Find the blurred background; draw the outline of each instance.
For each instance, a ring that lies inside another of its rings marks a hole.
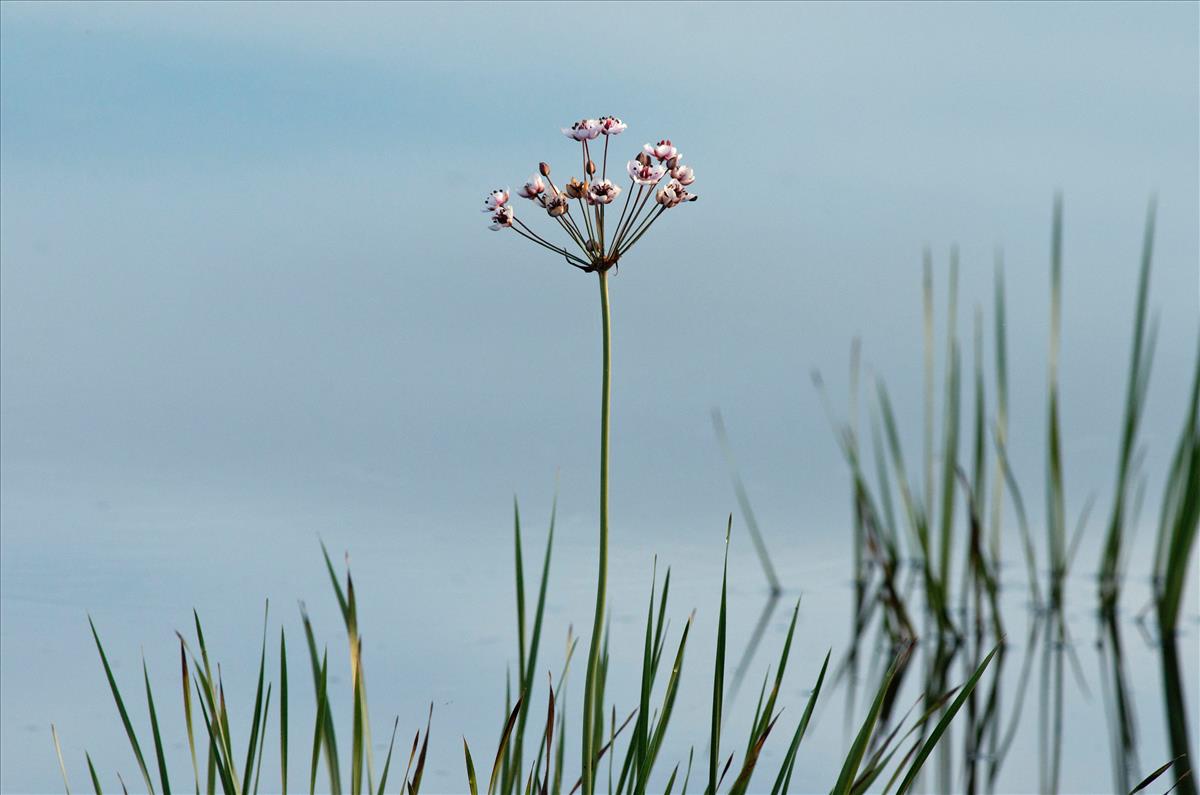
[[[646,142],[669,136],[696,171],[699,201],[667,214],[611,280],[615,340],[612,498],[616,609],[639,615],[654,553],[677,567],[680,610],[712,611],[726,515],[737,508],[708,414],[718,406],[785,585],[807,592],[849,578],[850,491],[844,466],[809,376],[818,367],[842,409],[851,339],[861,336],[866,370],[886,379],[914,456],[921,436],[921,249],[933,251],[938,329],[944,328],[949,248],[961,249],[959,325],[968,367],[974,306],[991,310],[994,259],[1002,248],[1008,288],[1012,458],[1040,521],[1052,196],[1065,202],[1063,405],[1068,502],[1073,514],[1092,492],[1103,516],[1114,474],[1144,217],[1152,195],[1159,200],[1151,299],[1161,327],[1144,428],[1152,507],[1182,418],[1200,330],[1200,57],[1197,4],[621,4],[5,3],[0,8],[0,736],[0,790],[43,791],[60,786],[47,725],[55,720],[79,784],[84,746],[133,771],[86,627],[90,610],[131,690],[142,648],[154,674],[169,684],[178,665],[173,635],[198,607],[242,689],[250,688],[263,599],[291,626],[302,598],[338,653],[342,642],[316,540],[350,553],[362,599],[373,696],[414,729],[431,697],[444,730],[433,789],[461,788],[458,733],[486,746],[499,727],[505,658],[513,658],[511,501],[517,493],[530,520],[527,554],[537,555],[557,481],[560,524],[551,605],[555,633],[588,624],[595,537],[599,321],[594,281],[509,233],[490,232],[480,202],[491,188],[520,185],[542,159],[563,179],[578,170],[577,149],[558,130],[583,116],[618,115],[630,126],[610,153],[622,165]],[[762,578],[750,544],[735,532],[730,574],[749,605]],[[1090,575],[1098,558],[1085,550],[1078,569]],[[813,644],[803,679],[825,653]]]

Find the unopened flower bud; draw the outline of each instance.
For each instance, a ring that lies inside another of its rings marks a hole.
[[[551,169],[550,165],[546,162],[539,162],[539,170],[540,174],[544,177],[548,177],[551,173]]]
[[[667,161],[667,169],[674,170],[677,166],[679,162],[679,157],[678,158],[678,154]]]
[[[587,165],[587,173],[590,177],[596,173],[596,167],[593,161],[589,159]]]

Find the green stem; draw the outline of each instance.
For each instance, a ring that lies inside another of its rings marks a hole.
[[[598,271],[601,306],[603,340],[602,373],[600,466],[600,534],[598,580],[595,615],[586,676],[583,717],[582,768],[582,795],[592,795],[594,788],[594,766],[597,740],[593,735],[595,716],[604,706],[596,703],[596,680],[604,622],[608,557],[608,470],[611,360],[611,326],[607,276],[605,271]]]

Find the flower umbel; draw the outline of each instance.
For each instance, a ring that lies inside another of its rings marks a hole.
[[[624,188],[607,177],[608,146],[611,138],[626,131],[628,125],[615,115],[581,119],[562,129],[563,134],[580,145],[577,176],[570,176],[557,185],[550,177],[551,167],[544,161],[515,193],[536,203],[567,237],[559,244],[532,229],[514,215],[508,188],[494,190],[485,198],[484,211],[490,213],[490,229],[513,228],[521,236],[558,255],[581,271],[605,273],[612,268],[667,210],[698,198],[686,189],[696,180],[692,167],[682,164],[680,153],[669,138],[645,144],[633,159],[627,161],[628,187]]]

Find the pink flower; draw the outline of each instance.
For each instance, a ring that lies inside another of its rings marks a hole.
[[[632,160],[627,163],[627,170],[632,179],[638,184],[651,185],[658,183],[666,173],[666,168],[662,165],[652,165],[636,160]]]
[[[698,197],[689,193],[678,180],[672,179],[664,186],[659,190],[656,196],[656,202],[667,209],[673,208],[684,202],[695,201]]]
[[[611,116],[602,116],[599,120],[602,134],[607,135],[618,135],[627,129],[627,125],[618,118]]]
[[[605,179],[591,184],[589,188],[586,196],[588,204],[593,205],[599,204],[604,205],[611,203],[622,190],[610,180]]]
[[[569,200],[564,194],[558,193],[542,198],[542,202],[550,217],[558,217],[566,214],[569,208]]]
[[[692,184],[695,180],[693,169],[679,162],[670,172],[671,176],[682,185],[685,186]]]
[[[491,192],[485,200],[485,206],[482,212],[492,212],[504,206],[509,200],[510,196],[508,188],[503,189],[497,189]]]
[[[660,161],[665,161],[677,155],[678,151],[672,144],[669,139],[663,139],[653,145],[646,143],[643,148],[644,152]]]
[[[545,184],[539,175],[534,175],[519,189],[518,194],[522,197],[529,199],[534,199],[546,190]]]
[[[564,135],[575,140],[580,141],[592,140],[598,137],[602,131],[600,121],[593,119],[583,119],[573,124],[570,128],[563,128],[562,131]]]
[[[491,218],[492,223],[489,228],[494,231],[513,226],[514,211],[511,207],[503,206],[499,206],[494,212]]]

